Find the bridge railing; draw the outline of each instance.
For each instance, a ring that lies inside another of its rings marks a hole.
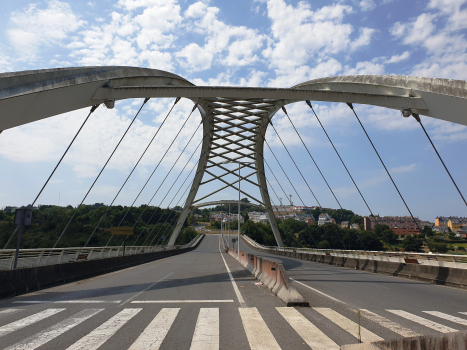
[[[123,250],[123,246],[103,247],[93,247],[81,248],[77,247],[65,248],[19,249],[17,268],[24,268],[81,261],[115,257],[126,255],[133,255],[167,250],[180,249],[185,247],[189,247],[198,239],[198,235],[193,241],[183,246],[141,246],[127,247]],[[0,270],[8,270],[12,269],[15,253],[15,249],[0,250]]]
[[[347,258],[372,260],[387,261],[403,263],[415,263],[427,265],[438,266],[453,267],[467,269],[467,255],[455,254],[424,253],[406,252],[375,251],[353,250],[324,249],[287,247],[267,246],[262,245],[245,235],[242,237],[251,245],[262,250],[273,250],[279,252],[290,253],[322,255],[328,255]]]

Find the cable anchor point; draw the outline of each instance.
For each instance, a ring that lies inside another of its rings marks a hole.
[[[306,104],[312,109],[313,108],[311,102],[308,100],[306,100]]]
[[[354,110],[353,104],[351,103],[346,103],[349,107],[350,109]]]

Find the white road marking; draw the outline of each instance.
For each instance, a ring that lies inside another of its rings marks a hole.
[[[219,308],[201,308],[198,317],[195,329],[193,336],[191,345],[190,350],[215,350],[219,349]]]
[[[467,312],[458,312],[461,314],[467,315]]]
[[[70,346],[67,350],[93,350],[97,349],[109,339],[113,335],[125,324],[138,313],[143,309],[137,308],[139,309],[125,309],[120,312],[101,325],[91,332]]]
[[[4,350],[33,350],[41,346],[62,334],[86,320],[105,309],[86,309],[46,329],[23,340],[22,341],[11,346]]]
[[[143,332],[131,346],[128,350],[155,350],[159,349],[162,343],[174,321],[180,309],[181,308],[163,308],[146,328]]]
[[[305,284],[292,278],[290,279],[297,283],[307,288],[328,298],[338,302],[341,303],[346,304],[346,303],[333,297],[328,295],[323,292],[320,291]]]
[[[246,304],[238,288],[227,264],[222,254],[220,247],[220,236],[219,239],[219,251],[222,259],[224,263],[229,276],[238,300],[240,304],[241,307],[246,307]]]
[[[239,311],[249,344],[252,350],[272,350],[281,349],[277,342],[256,308],[239,308]]]
[[[459,331],[456,329],[454,329],[435,322],[418,316],[402,310],[385,310],[387,311],[395,314],[399,316],[420,324],[424,326],[443,333],[447,333]]]
[[[425,313],[445,319],[452,322],[457,323],[462,325],[467,326],[467,320],[454,316],[440,312],[436,311],[422,311]]]
[[[233,300],[143,300],[141,301],[132,301],[131,303],[181,303],[231,303],[235,301]]]
[[[24,311],[24,309],[3,309],[5,310],[0,310],[0,318],[6,317],[10,315],[20,311]]]
[[[339,346],[328,337],[294,308],[282,307],[276,307],[277,311],[281,314],[292,327],[303,339],[312,349],[317,350],[323,350],[332,349],[339,350],[341,346]]]
[[[408,328],[403,327],[403,326],[384,317],[365,309],[360,309],[361,315],[370,320],[404,337],[411,337],[420,336],[421,334],[415,332]]]
[[[356,338],[358,339],[359,335],[359,327],[357,323],[352,321],[344,316],[329,308],[320,308],[314,307],[313,309],[315,310],[346,331]],[[362,343],[385,340],[365,328],[360,326],[360,334]],[[357,319],[357,316],[354,318]]]
[[[172,272],[167,275],[159,280],[155,282],[146,288],[141,291],[137,293],[133,296],[129,298],[120,304],[119,306],[122,306],[129,302],[140,295],[147,290],[163,280],[172,274],[174,272]]]
[[[118,300],[88,300],[84,299],[82,300],[73,300],[53,301],[15,301],[12,303],[32,304],[38,304],[36,303],[43,304],[52,303],[59,304],[63,303],[76,304],[81,304],[81,303],[85,304],[90,303],[88,304],[105,303],[119,303],[122,301]]]
[[[6,335],[10,333],[18,330],[35,323],[60,312],[66,310],[63,308],[51,308],[53,309],[48,309],[32,315],[19,320],[0,327],[0,337]]]

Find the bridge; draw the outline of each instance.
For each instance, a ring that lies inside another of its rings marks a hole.
[[[144,233],[144,228],[128,251],[118,246],[86,247],[73,247],[71,253],[55,247],[67,231],[67,224],[55,245],[27,258],[26,251],[20,250],[19,269],[8,263],[0,274],[3,291],[21,294],[0,300],[0,335],[2,347],[9,349],[94,349],[115,348],[138,349],[217,349],[221,348],[284,349],[338,349],[345,345],[417,337],[446,343],[464,333],[467,326],[465,263],[462,256],[452,258],[454,265],[438,261],[426,264],[421,257],[384,258],[384,254],[367,253],[366,257],[351,256],[358,264],[350,270],[347,261],[353,252],[297,252],[292,248],[287,254],[275,216],[272,193],[279,200],[277,193],[266,175],[265,149],[270,149],[265,135],[268,127],[274,128],[274,115],[282,111],[288,118],[287,105],[306,102],[318,119],[311,101],[324,101],[346,103],[359,122],[412,218],[411,211],[360,120],[353,104],[366,104],[400,110],[405,117],[415,117],[430,140],[420,120],[419,114],[467,126],[467,85],[465,81],[395,76],[348,76],[317,79],[300,84],[289,89],[196,86],[180,76],[159,70],[131,67],[80,67],[0,74],[0,130],[5,130],[78,109],[90,108],[84,124],[100,104],[112,109],[122,99],[144,98],[139,112],[151,98],[174,98],[174,107],[181,97],[193,100],[193,107],[188,118],[197,110],[201,114],[202,138],[194,176],[182,196],[184,203],[179,218],[165,218],[166,222],[175,222],[168,231]],[[248,205],[266,211],[277,249],[256,244],[246,237],[241,239],[238,261],[227,253],[229,247],[223,235],[200,236],[183,247],[174,245],[192,208],[239,203],[208,199],[226,188],[232,188],[251,201]],[[239,262],[247,254],[264,259],[284,275],[273,283],[297,292],[311,307],[291,308],[285,306],[282,295],[267,287],[271,270],[261,270],[255,265],[255,275],[245,270]],[[363,268],[371,261],[385,262],[388,271],[399,271],[413,267],[414,275],[401,279],[397,273],[369,273]],[[33,202],[33,206],[81,130],[83,124]],[[371,209],[346,166],[344,160],[338,156],[371,214]],[[3,249],[0,256],[12,262],[14,250]],[[88,194],[125,136],[126,131],[89,190]],[[156,133],[128,176],[127,181],[156,137]],[[465,199],[432,143],[460,196]],[[175,185],[178,190],[169,206],[185,185],[176,185],[179,175],[165,197]],[[16,229],[5,247],[22,232]],[[107,212],[107,208],[91,235],[95,233]],[[313,196],[313,192],[297,165],[298,170]],[[337,197],[320,171],[337,203]],[[381,260],[370,258],[371,254],[381,256]],[[164,120],[170,122],[170,111]],[[85,202],[87,194],[77,208]]]

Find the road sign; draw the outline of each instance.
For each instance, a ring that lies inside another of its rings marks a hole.
[[[110,234],[115,235],[133,235],[134,233],[134,228],[132,227],[110,227]]]
[[[232,242],[235,243],[237,240],[237,238],[232,238]]]
[[[14,220],[15,225],[29,226],[31,225],[32,215],[32,210],[30,209],[21,208],[15,210],[15,222]]]

